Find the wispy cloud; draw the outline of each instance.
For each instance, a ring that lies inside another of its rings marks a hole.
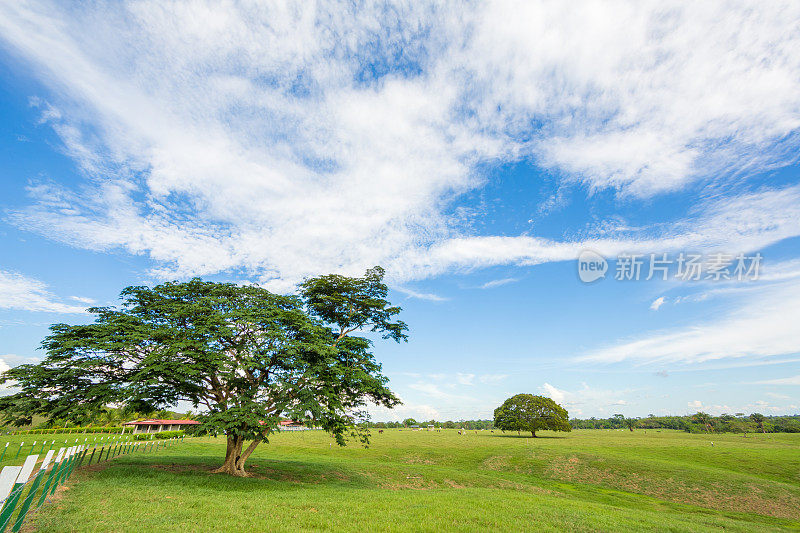
[[[473,385],[474,383],[475,375],[467,373],[456,373],[456,380],[459,384],[464,385]]]
[[[439,410],[430,404],[410,402],[401,397],[402,404],[390,409],[383,406],[378,406],[371,404],[366,407],[367,411],[375,421],[402,421],[407,418],[411,417],[419,421],[430,420],[441,420],[442,416]]]
[[[69,313],[85,313],[84,307],[63,303],[49,291],[47,285],[39,280],[25,276],[20,273],[0,270],[0,309],[8,309],[38,312]]]
[[[519,280],[516,278],[503,278],[501,279],[492,280],[483,284],[478,288],[483,289],[489,289],[497,287],[511,283],[515,283]]]
[[[663,305],[665,301],[665,297],[661,296],[655,300],[650,304],[650,309],[653,310],[657,310]]]
[[[625,228],[602,232],[604,236],[571,241],[560,241],[528,236],[505,237],[485,236],[451,238],[426,248],[410,252],[393,264],[399,275],[433,276],[452,270],[467,270],[498,265],[534,265],[551,262],[574,260],[583,250],[591,249],[607,257],[613,257],[623,253],[675,252],[689,250],[724,250],[734,253],[758,250],[785,239],[800,235],[800,185],[781,189],[766,189],[723,198],[713,198],[698,204],[690,216],[662,227]]]
[[[642,233],[620,235],[615,239],[562,242],[524,236],[474,236],[444,213],[454,197],[483,185],[482,164],[532,160],[593,191],[610,188],[628,196],[647,197],[704,179],[710,186],[735,171],[745,173],[795,161],[798,144],[800,93],[796,90],[800,64],[799,5],[774,1],[750,6],[706,3],[601,5],[589,3],[578,10],[559,2],[481,3],[457,11],[445,4],[413,2],[401,6],[291,3],[286,5],[194,3],[67,4],[43,1],[1,5],[0,35],[57,94],[46,118],[90,180],[67,190],[50,182],[31,186],[34,204],[11,215],[17,224],[78,247],[100,250],[121,249],[153,259],[155,276],[171,277],[239,270],[277,287],[320,272],[357,273],[374,264],[384,264],[397,282],[428,277],[445,271],[503,264],[533,264],[572,258],[586,244],[606,253],[636,247],[729,244],[750,249],[797,233],[797,219],[759,225],[776,211],[763,211],[755,225],[694,217],[690,226],[663,229],[656,237]]]
[[[745,404],[740,404],[732,406],[727,404],[708,404],[700,400],[694,400],[686,403],[690,413],[700,411],[707,412],[713,415],[719,415],[725,413],[729,414],[738,412],[747,413],[758,412],[774,414],[785,414],[793,409],[797,409],[797,405],[792,404],[776,405],[770,403],[764,400],[757,400],[753,402]]]
[[[448,298],[440,296],[436,294],[432,293],[427,293],[415,291],[411,289],[403,287],[393,287],[393,289],[405,295],[410,298],[439,302],[447,301]]]
[[[592,351],[580,357],[581,360],[611,363],[627,360],[651,363],[678,362],[687,363],[699,363],[720,359],[749,357],[762,358],[797,354],[800,349],[800,329],[796,326],[800,320],[800,283],[791,281],[767,286],[738,300],[715,317],[691,326],[653,332],[631,340],[623,340],[616,344]]]
[[[496,384],[501,382],[505,380],[509,377],[508,374],[485,374],[479,376],[479,382],[486,384]]]
[[[445,404],[455,404],[464,401],[470,397],[462,393],[454,392],[454,387],[435,383],[419,381],[408,385],[408,388],[421,393],[425,396],[433,398]]]
[[[800,375],[784,378],[780,378],[768,380],[759,381],[753,382],[756,384],[779,385],[800,385]]]

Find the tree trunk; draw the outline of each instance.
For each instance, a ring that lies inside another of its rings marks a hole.
[[[532,433],[532,437],[534,438],[538,438],[537,437],[535,433],[535,430],[534,430],[530,433]]]
[[[227,439],[226,456],[223,465],[212,472],[217,473],[225,473],[240,477],[247,477],[248,475],[244,467],[246,461],[261,441],[261,439],[256,439],[243,451],[244,438],[236,435],[228,435]]]

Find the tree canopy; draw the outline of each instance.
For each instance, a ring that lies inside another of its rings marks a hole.
[[[764,422],[765,418],[763,414],[759,413],[753,413],[750,415],[750,419],[754,422],[755,422],[759,430],[763,433],[765,432],[764,426]]]
[[[703,412],[698,412],[692,417],[696,422],[704,426],[707,432],[713,432],[713,427],[712,425],[713,421],[713,417],[707,413]]]
[[[536,438],[536,431],[543,430],[563,431],[568,432],[571,428],[567,411],[550,398],[528,394],[517,394],[507,400],[494,411],[494,426],[502,430],[531,432],[532,436]]]
[[[197,279],[186,282],[171,282],[152,287],[128,287],[121,292],[122,305],[89,309],[97,317],[93,323],[84,325],[55,324],[42,344],[48,355],[40,364],[13,367],[0,377],[2,383],[12,382],[21,392],[0,399],[0,407],[7,422],[28,423],[34,414],[80,422],[109,405],[125,405],[138,411],[150,411],[186,401],[205,410],[201,420],[206,431],[227,435],[226,461],[218,471],[245,476],[244,464],[251,453],[286,417],[319,426],[332,433],[341,446],[353,424],[353,416],[369,402],[390,407],[400,402],[390,390],[372,351],[372,342],[357,332],[373,332],[396,341],[406,340],[407,325],[393,318],[401,311],[386,300],[388,289],[383,282],[383,270],[376,266],[360,278],[331,275],[308,279],[300,285],[298,295],[279,295],[257,286],[209,282]],[[244,441],[252,441],[244,451]]]

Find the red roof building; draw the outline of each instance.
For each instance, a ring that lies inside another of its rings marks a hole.
[[[171,431],[185,429],[188,427],[199,424],[199,422],[194,420],[187,420],[149,419],[147,420],[140,420],[127,422],[122,425],[133,428],[133,433],[155,433],[163,431]]]

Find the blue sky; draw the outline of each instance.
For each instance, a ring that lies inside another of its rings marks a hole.
[[[795,3],[693,4],[484,2],[451,8],[425,3],[361,6],[300,2],[277,6],[234,4],[101,3],[74,7],[36,1],[0,6],[0,359],[9,366],[42,358],[38,345],[51,323],[87,321],[86,306],[114,304],[121,287],[191,277],[259,283],[274,291],[290,291],[305,276],[334,272],[356,275],[380,263],[412,334],[407,345],[376,344],[376,353],[404,405],[391,412],[375,409],[375,419],[487,417],[506,397],[519,392],[546,393],[578,416],[753,412],[800,413],[800,90],[800,7]],[[676,260],[681,253],[701,255],[701,280],[676,280],[674,262],[668,279],[616,280],[619,254],[640,254],[647,272],[650,253]],[[717,253],[761,258],[758,279],[705,279]],[[587,284],[579,280],[577,257],[590,249],[609,260],[606,277]]]

